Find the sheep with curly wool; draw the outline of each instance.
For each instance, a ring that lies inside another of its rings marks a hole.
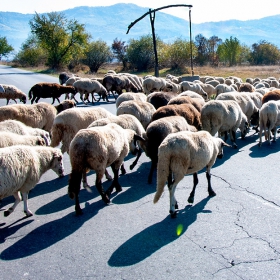
[[[58,113],[56,109],[53,105],[43,102],[29,105],[23,104],[16,104],[8,105],[0,107],[0,122],[6,120],[10,119],[14,119],[20,121],[26,125],[35,128],[40,128],[50,132],[53,124],[54,119]]]
[[[151,184],[154,171],[156,167],[158,160],[158,148],[167,135],[175,132],[187,130],[193,131],[197,131],[196,128],[188,124],[184,117],[178,116],[169,116],[154,121],[147,126],[146,132],[141,139],[136,138],[139,142],[142,149],[144,150],[146,155],[151,159],[151,164],[150,171],[148,177],[148,183]]]
[[[144,93],[140,92],[136,93],[132,92],[125,92],[123,93],[117,97],[116,102],[116,108],[118,108],[122,102],[130,100],[136,100],[140,101],[145,102],[147,101],[147,97]]]
[[[107,110],[101,107],[74,107],[76,108],[71,108],[64,111],[57,115],[54,120],[51,130],[51,147],[57,147],[61,142],[62,144],[61,149],[62,153],[69,152],[69,147],[70,143],[76,134],[80,129],[86,129],[93,121],[102,118],[110,117],[114,115]]]
[[[206,167],[206,176],[208,183],[208,194],[212,197],[216,195],[211,185],[211,169],[215,162],[217,157],[222,159],[223,155],[223,146],[229,146],[222,139],[211,136],[209,132],[205,131],[196,132],[186,131],[181,131],[179,132],[169,134],[163,141],[159,147],[158,152],[157,179],[157,188],[153,202],[157,203],[163,193],[166,181],[168,185],[170,200],[170,211],[171,217],[176,217],[176,211],[178,208],[178,203],[175,197],[175,191],[178,184],[187,174],[193,174],[193,187],[188,199],[188,203],[193,203],[197,184],[198,184],[198,172]]]
[[[0,171],[1,175],[0,188],[0,199],[13,195],[15,199],[14,205],[4,212],[5,217],[12,213],[21,200],[21,193],[24,201],[24,211],[27,217],[34,215],[28,208],[28,194],[31,189],[35,187],[44,173],[51,169],[60,177],[64,176],[64,170],[61,151],[52,147],[36,146],[17,145],[0,149]]]
[[[204,105],[201,112],[202,129],[208,131],[213,137],[218,131],[219,135],[225,134],[225,143],[227,140],[227,132],[231,133],[230,134],[230,138],[234,148],[237,148],[236,139],[236,132],[239,127],[242,139],[243,139],[249,130],[249,126],[246,115],[242,111],[239,105],[236,101],[232,100],[211,100]]]
[[[0,148],[2,148],[17,145],[24,145],[35,146],[37,145],[42,146],[46,146],[47,144],[44,138],[40,136],[30,135],[19,135],[15,133],[6,131],[0,131]]]
[[[27,98],[26,94],[19,89],[15,86],[14,85],[10,85],[2,84],[3,91],[2,89],[0,92],[0,99],[6,99],[7,101],[6,105],[8,105],[9,101],[12,100],[16,102],[14,103],[17,103],[16,99],[19,99],[19,101],[25,104],[27,100]]]
[[[83,178],[83,184],[85,188],[89,190],[89,186],[86,179],[86,172],[93,169],[96,173],[96,187],[102,198],[102,199],[106,204],[110,202],[110,195],[115,186],[117,192],[122,191],[122,188],[118,181],[118,177],[119,169],[123,162],[129,151],[134,149],[135,154],[138,148],[134,146],[135,140],[134,141],[135,132],[129,129],[125,129],[114,123],[110,123],[104,126],[98,126],[80,130],[75,136],[71,142],[69,150],[70,161],[72,169],[69,178],[68,194],[71,199],[75,199],[75,210],[77,215],[83,214],[79,202],[79,194],[81,181]],[[104,192],[101,180],[108,166],[111,166],[114,174],[114,178],[110,187]]]
[[[121,103],[119,107],[117,109],[116,114],[117,116],[125,114],[130,114],[136,117],[140,122],[143,126],[145,130],[146,129],[150,122],[153,114],[156,110],[152,104],[148,102],[139,101],[135,100],[129,100]]]
[[[39,128],[34,128],[26,125],[20,121],[16,120],[8,119],[9,120],[1,121],[0,124],[0,133],[3,132],[10,132],[14,133],[18,135],[24,135],[39,136],[43,137],[47,146],[49,146],[51,141],[49,132]]]

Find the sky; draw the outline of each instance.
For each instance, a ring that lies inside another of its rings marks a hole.
[[[169,5],[182,4],[192,5],[191,14],[191,19],[193,23],[214,22],[233,19],[242,20],[259,19],[264,17],[276,15],[280,14],[280,4],[279,0],[266,0],[265,2],[257,0],[254,1],[250,0],[198,0],[183,1],[179,0],[162,0],[158,1],[144,0],[125,1],[123,0],[103,0],[101,1],[91,0],[14,0],[8,0],[0,6],[0,11],[5,12],[16,12],[25,14],[29,13],[34,14],[35,12],[39,13],[58,12],[80,6],[109,6],[118,3],[131,3],[143,7],[154,9]],[[163,9],[162,11],[188,20],[189,10],[188,8],[180,7],[171,7],[173,8]]]

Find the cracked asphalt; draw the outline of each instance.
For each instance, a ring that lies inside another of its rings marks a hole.
[[[169,212],[169,194],[167,188],[157,204],[152,203],[156,187],[156,175],[151,185],[147,184],[147,178],[151,161],[143,154],[133,171],[128,169],[134,158],[129,155],[124,163],[128,174],[119,177],[124,191],[117,194],[113,193],[110,205],[104,205],[95,188],[95,172],[88,173],[88,181],[92,189],[92,194],[81,188],[80,199],[84,215],[76,217],[74,211],[74,203],[67,195],[68,178],[71,168],[68,155],[64,154],[65,178],[59,179],[51,170],[44,174],[39,183],[29,194],[29,206],[34,215],[28,218],[24,218],[23,203],[19,204],[14,213],[4,219],[3,211],[13,204],[13,197],[4,198],[0,206],[0,279],[184,279],[279,279],[280,271],[280,237],[279,233],[280,209],[280,187],[278,182],[280,139],[270,145],[266,142],[258,148],[258,135],[251,130],[243,141],[238,135],[237,144],[239,149],[224,148],[224,159],[218,159],[212,169],[212,186],[217,195],[212,198],[208,198],[205,170],[201,171],[198,176],[199,181],[193,205],[189,205],[187,199],[192,188],[192,176],[187,176],[179,183],[175,193],[180,208],[175,219],[171,219]],[[27,93],[32,85],[40,81],[57,82],[56,78],[5,67],[0,65],[0,83],[15,85]],[[114,98],[109,104],[102,102],[98,104],[115,113]],[[103,185],[105,189],[111,185],[104,178]],[[5,105],[5,100],[0,100],[0,106]],[[52,102],[48,99],[43,101]]]

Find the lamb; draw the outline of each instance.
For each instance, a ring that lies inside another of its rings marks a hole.
[[[64,176],[64,168],[62,159],[62,155],[59,149],[51,148],[53,147],[17,145],[0,149],[0,171],[1,175],[0,188],[0,199],[13,195],[15,199],[14,205],[4,212],[4,216],[6,217],[12,213],[21,200],[21,193],[24,201],[24,211],[27,217],[32,216],[32,212],[28,208],[28,194],[31,189],[34,188],[39,181],[42,175],[47,171],[51,169],[58,174],[59,178]]]
[[[46,143],[44,138],[40,136],[30,135],[21,135],[19,136],[18,134],[6,131],[1,131],[0,134],[0,148],[2,148],[17,145],[24,145],[35,146],[37,145],[42,146],[46,146]]]
[[[19,89],[15,86],[14,85],[10,85],[2,84],[3,91],[2,89],[0,92],[0,98],[2,99],[6,99],[7,101],[6,105],[8,105],[9,101],[12,100],[14,100],[16,104],[17,103],[16,99],[19,99],[19,101],[25,104],[27,99],[27,98],[26,94]]]
[[[35,128],[40,128],[45,130],[50,133],[53,123],[54,119],[57,114],[56,108],[52,105],[44,102],[40,102],[40,103],[28,105],[24,104],[17,104],[7,105],[0,108],[0,122],[6,120],[10,119],[14,119],[20,121],[26,125]]]
[[[271,100],[265,103],[264,103],[259,112],[260,117],[259,118],[259,129],[260,127],[259,136],[259,144],[257,145],[261,146],[262,144],[262,131],[264,130],[265,135],[265,139],[269,141],[269,144],[271,144],[271,139],[270,141],[271,135],[272,130],[273,132],[273,140],[275,143],[276,139],[276,129],[280,124],[280,100],[274,101],[276,100]]]
[[[180,83],[181,88],[180,92],[188,91],[192,91],[197,93],[203,97],[205,101],[206,100],[209,98],[207,94],[203,89],[200,84],[199,84],[185,81]]]
[[[104,126],[94,127],[80,130],[75,136],[70,144],[69,153],[72,170],[69,176],[68,194],[71,199],[75,199],[75,210],[77,215],[82,215],[82,210],[79,204],[79,194],[81,181],[83,177],[83,183],[85,188],[90,189],[86,181],[86,171],[90,169],[96,171],[96,187],[101,196],[103,201],[107,204],[110,202],[110,195],[115,186],[117,192],[122,191],[122,188],[118,181],[118,175],[119,169],[125,158],[128,154],[130,146],[134,148],[134,152],[137,152],[137,147],[133,145],[135,132],[131,130],[122,128],[113,122]],[[111,166],[114,174],[114,178],[111,186],[104,193],[104,190],[101,181],[107,166]]]
[[[60,102],[59,98],[62,94],[66,94],[69,93],[75,94],[75,88],[72,86],[66,86],[60,85],[56,83],[52,83],[42,82],[43,83],[38,83],[32,86],[30,90],[29,91],[29,100],[31,100],[31,105],[35,101],[37,104],[40,98],[52,98],[53,100],[52,104],[54,104],[55,100],[57,100],[59,104]]]
[[[51,130],[51,137],[52,135],[51,144],[52,147],[56,147],[62,142],[61,150],[63,154],[65,152],[69,153],[69,146],[71,141],[79,130],[87,128],[92,122],[98,119],[103,118],[114,116],[109,111],[101,107],[91,107],[87,108],[83,107],[77,107],[75,108],[71,108],[64,111],[57,115],[54,120]]]
[[[168,83],[168,81],[162,78],[160,78],[152,76],[153,77],[148,77],[143,80],[143,90],[146,95],[147,95],[155,91],[171,91],[172,89],[172,85]]]
[[[191,104],[182,104],[178,105],[174,104],[175,105],[168,105],[161,107],[155,111],[153,115],[151,120],[152,122],[161,118],[169,116],[181,116],[185,118],[188,123],[189,124],[194,126],[197,130],[201,130],[202,129],[201,118],[200,112]]]
[[[158,109],[160,107],[167,105],[169,101],[173,98],[178,96],[178,94],[177,93],[169,92],[152,92],[154,93],[150,93],[147,97],[147,102],[151,103],[155,108],[156,109]]]
[[[148,183],[151,184],[154,171],[156,168],[158,160],[158,148],[168,134],[176,132],[186,130],[196,131],[195,127],[188,124],[184,117],[178,116],[169,116],[154,121],[147,127],[145,135],[143,135],[142,139],[136,137],[137,140],[139,140],[140,145],[145,152],[147,156],[151,159],[151,164],[150,171],[148,177]]]
[[[119,107],[117,108],[116,115],[118,116],[124,114],[130,114],[135,116],[140,122],[143,126],[145,130],[146,129],[150,122],[153,114],[156,110],[153,105],[148,102],[144,102],[135,100],[128,100],[130,101],[125,101],[121,103]]]
[[[116,108],[118,108],[123,101],[134,100],[136,100],[144,102],[148,101],[147,100],[147,96],[143,93],[139,92],[137,93],[129,92],[125,92],[118,96],[118,98],[116,100]]]
[[[186,131],[181,131],[179,132],[169,134],[163,141],[159,147],[158,157],[157,174],[157,190],[155,194],[153,202],[157,203],[163,192],[167,180],[170,197],[170,211],[171,217],[176,217],[176,209],[178,209],[178,204],[175,195],[175,191],[178,184],[184,177],[187,174],[193,174],[193,188],[188,199],[189,204],[194,202],[195,191],[198,183],[198,172],[206,166],[206,176],[208,183],[208,193],[211,198],[216,195],[211,185],[211,176],[210,171],[216,160],[216,158],[223,158],[223,147],[228,146],[222,139],[211,136],[209,132],[205,131],[196,132]]]
[[[204,105],[201,112],[202,129],[208,131],[213,137],[218,131],[220,136],[225,132],[225,143],[227,139],[227,132],[231,133],[230,134],[230,138],[234,148],[237,148],[236,139],[236,132],[239,127],[242,139],[244,139],[246,134],[249,130],[249,125],[247,121],[247,118],[236,101],[232,100],[211,100]]]
[[[95,92],[99,94],[100,97],[98,101],[100,101],[101,97],[105,100],[106,98],[107,102],[109,102],[108,97],[108,93],[104,86],[99,82],[96,80],[94,80],[86,78],[83,78],[78,80],[73,83],[73,87],[75,88],[75,92],[79,92],[81,100],[85,103],[85,100],[88,100],[88,95],[91,94],[92,94],[92,103],[94,98],[93,94],[95,93]],[[74,95],[72,93],[71,99],[75,98],[74,97]],[[83,98],[83,95],[85,95],[85,98]]]
[[[233,85],[229,86],[226,84],[220,84],[215,87],[216,89],[216,98],[217,98],[219,94],[223,93],[228,92],[236,91],[234,87],[232,86]]]
[[[17,120],[7,119],[9,120],[1,121],[0,124],[0,133],[3,132],[10,132],[15,133],[19,135],[24,135],[39,136],[43,137],[47,146],[49,146],[51,141],[49,132],[39,128],[35,128],[28,126],[21,122]]]

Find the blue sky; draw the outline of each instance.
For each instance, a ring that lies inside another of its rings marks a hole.
[[[60,11],[79,6],[107,6],[119,3],[132,3],[142,7],[153,8],[157,8],[168,5],[177,4],[187,4],[193,6],[191,13],[193,23],[199,23],[213,21],[220,21],[232,19],[242,20],[257,19],[269,16],[280,14],[280,4],[279,0],[254,1],[250,0],[194,0],[190,1],[170,0],[153,1],[149,0],[120,1],[110,0],[104,0],[100,1],[92,0],[16,0],[8,0],[0,6],[0,11],[4,11],[24,13],[35,13],[35,11],[40,13],[56,11]],[[188,8],[175,7],[161,10],[165,12],[188,20]]]

